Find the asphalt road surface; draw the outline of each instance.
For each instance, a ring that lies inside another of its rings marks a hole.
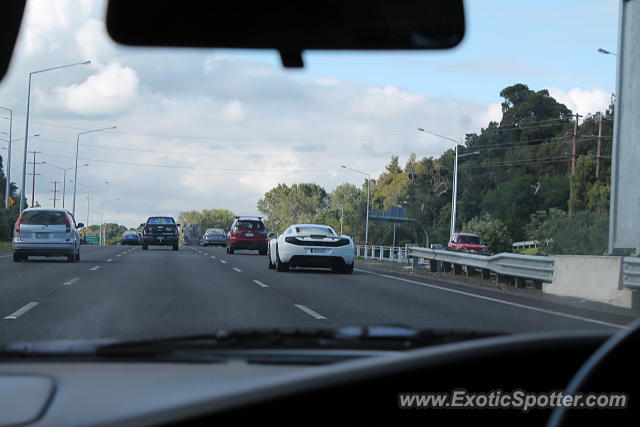
[[[335,274],[328,271],[310,269],[283,273],[267,269],[267,258],[251,251],[239,251],[232,255],[226,254],[224,248],[183,247],[177,252],[161,247],[152,247],[147,252],[136,246],[83,247],[79,263],[66,263],[64,259],[40,258],[24,263],[14,263],[9,255],[0,255],[0,342],[58,339],[106,338],[137,339],[209,333],[222,329],[251,328],[329,328],[350,325],[405,325],[413,327],[516,332],[587,329],[617,329],[634,319],[629,317],[526,298],[424,279],[373,273],[357,267],[353,275]]]

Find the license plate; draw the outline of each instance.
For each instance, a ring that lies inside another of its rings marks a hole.
[[[254,236],[253,235],[253,233],[246,233],[245,236],[250,237]]]
[[[328,252],[328,250],[327,249],[319,248],[311,248],[310,251],[310,253],[315,254],[324,254]]]
[[[36,238],[39,239],[46,239],[50,238],[50,233],[36,233]]]

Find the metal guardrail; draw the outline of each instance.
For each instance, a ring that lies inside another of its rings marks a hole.
[[[640,258],[636,257],[624,257],[622,261],[622,283],[624,287],[636,289],[640,289]]]
[[[465,270],[474,269],[481,269],[485,272],[492,272],[501,276],[522,279],[529,279],[548,283],[552,281],[554,270],[554,257],[503,253],[489,256],[453,251],[431,249],[420,247],[389,247],[368,245],[368,246],[356,246],[356,256],[362,256],[366,259],[372,259],[405,262],[410,258],[416,258],[423,263],[432,261],[444,263],[454,269],[464,266]],[[636,281],[640,284],[640,259],[638,259]]]

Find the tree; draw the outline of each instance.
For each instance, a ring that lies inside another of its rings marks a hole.
[[[608,236],[608,214],[600,212],[579,211],[570,217],[566,212],[558,209],[550,209],[546,211],[540,211],[531,216],[531,221],[527,228],[529,239],[548,242],[549,246],[542,246],[541,252],[551,254],[600,255],[607,250]]]
[[[509,235],[507,228],[503,222],[498,219],[487,214],[474,218],[465,224],[463,230],[466,232],[477,234],[485,241],[490,252],[495,253],[506,252],[510,252],[512,247],[512,241]]]
[[[259,211],[267,216],[265,223],[268,229],[277,233],[281,233],[285,228],[294,223],[307,223],[312,222],[317,215],[329,206],[329,199],[325,190],[320,186],[314,183],[302,183],[298,184],[293,184],[290,188],[285,184],[280,184],[270,190],[258,201],[257,206]]]
[[[208,210],[203,210],[199,217],[201,217],[200,222],[201,226],[205,229],[210,228],[216,228],[229,229],[232,223],[235,218],[235,214],[231,211],[227,209],[210,209]]]

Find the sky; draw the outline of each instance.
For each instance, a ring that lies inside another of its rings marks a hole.
[[[29,149],[41,152],[37,154],[35,197],[42,206],[53,207],[53,181],[63,181],[62,168],[73,167],[78,132],[116,126],[114,130],[85,134],[80,137],[79,165],[77,182],[76,221],[96,223],[102,215],[105,220],[135,227],[151,215],[178,215],[180,211],[225,208],[241,215],[257,215],[256,202],[277,183],[317,182],[329,192],[345,181],[361,186],[364,176],[339,168],[343,164],[374,176],[382,172],[392,154],[398,154],[402,165],[409,155],[438,156],[451,145],[448,141],[416,131],[418,126],[456,139],[487,126],[490,120],[500,120],[500,89],[516,83],[524,83],[534,90],[548,89],[556,99],[582,115],[605,110],[615,86],[615,56],[598,54],[598,48],[616,51],[619,0],[565,0],[559,1],[465,0],[467,28],[464,41],[453,50],[405,53],[306,52],[304,70],[284,70],[275,52],[261,51],[130,48],[116,45],[106,33],[104,23],[105,0],[30,0],[9,72],[0,85],[0,106],[13,109],[13,139],[24,138],[28,72],[88,60],[92,63],[33,75],[29,135]],[[21,183],[24,141],[13,142],[11,181]],[[67,173],[65,208],[72,209],[73,169]],[[9,131],[8,122],[0,109],[0,133]],[[7,143],[0,141],[0,155],[5,159]],[[26,192],[30,201],[32,188],[29,175]]]

